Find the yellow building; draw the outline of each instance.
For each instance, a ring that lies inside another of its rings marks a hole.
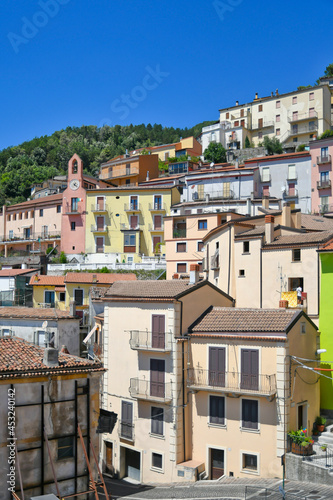
[[[160,256],[165,253],[164,236],[164,226],[163,221],[164,217],[170,214],[170,206],[180,201],[180,193],[176,187],[156,187],[136,186],[132,187],[113,188],[93,190],[87,193],[86,253],[91,254],[97,253],[114,254],[114,262],[141,262],[143,256],[152,257],[156,255]]]

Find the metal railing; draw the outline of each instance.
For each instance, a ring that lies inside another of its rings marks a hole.
[[[253,130],[259,130],[265,128],[273,127],[275,122],[273,121],[262,121],[264,122],[257,121],[259,122],[254,123],[251,128]]]
[[[12,242],[17,241],[37,241],[38,239],[45,240],[56,239],[61,238],[61,236],[59,232],[44,232],[40,233],[30,233],[29,235],[25,234],[19,234],[17,233],[6,236],[1,236],[0,239],[1,242],[8,241]]]
[[[124,207],[125,212],[140,212],[142,210],[141,205],[142,204],[136,203],[131,203],[129,204],[125,204]]]
[[[151,232],[163,232],[164,230],[164,223],[163,223],[158,227],[157,228],[156,224],[149,224],[148,226],[148,230]]]
[[[329,213],[333,212],[333,204],[321,204],[323,205],[319,205],[319,213],[321,214],[325,213]]]
[[[131,378],[129,390],[131,397],[138,399],[141,399],[153,401],[167,402],[172,400],[172,386],[171,382],[167,383],[157,383],[147,380],[141,380],[137,378]]]
[[[125,439],[130,441],[134,441],[134,425],[135,424],[124,421],[120,421],[119,423],[118,430],[118,434],[120,438]]]
[[[175,229],[174,227],[173,232],[173,238],[186,238],[186,229]]]
[[[323,155],[321,156],[317,156],[317,163],[318,165],[322,164],[331,163],[331,155]]]
[[[317,181],[317,189],[326,189],[331,187],[331,180],[329,179],[327,180]]]
[[[191,368],[188,372],[187,386],[200,389],[212,389],[223,392],[230,392],[242,394],[253,394],[258,395],[271,396],[276,393],[276,378],[275,374],[269,375],[260,374],[256,375],[247,375],[243,373],[231,372],[220,372],[197,368]]]
[[[83,211],[83,205],[84,204],[80,203],[75,204],[67,203],[65,205],[65,213],[68,214],[81,214]]]
[[[318,113],[315,110],[304,113],[298,113],[294,115],[288,115],[288,122],[290,123],[298,121],[315,119],[318,117]]]
[[[102,172],[99,177],[101,179],[108,179],[127,176],[140,174],[139,173],[139,169],[138,167],[124,168],[118,168],[114,167],[114,170],[106,172]]]
[[[107,232],[108,228],[105,224],[102,226],[101,227],[95,224],[92,224],[91,227],[91,232]]]
[[[167,208],[165,203],[150,203],[149,206],[149,211],[167,211]]]
[[[138,223],[137,225],[133,226],[131,224],[127,223],[121,223],[120,226],[120,230],[139,230],[141,227],[142,226]]]
[[[172,350],[172,332],[166,332],[162,334],[153,334],[153,332],[147,331],[131,330],[130,333],[130,341],[129,341],[131,349],[136,350],[157,350],[166,352]]]
[[[296,188],[292,189],[289,189],[287,188],[284,193],[284,198],[294,198],[298,197],[298,190]]]
[[[96,204],[92,204],[91,207],[91,211],[94,212],[107,212],[109,209],[108,205],[107,205],[104,203],[100,203]]]
[[[333,450],[327,447],[325,447],[327,448],[321,452],[323,453],[317,453],[310,455],[302,455],[302,459],[307,462],[312,463],[319,467],[326,468],[330,468],[330,470],[333,466]]]

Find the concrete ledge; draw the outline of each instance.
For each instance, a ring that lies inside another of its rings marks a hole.
[[[306,460],[301,457],[291,453],[286,453],[286,479],[319,484],[332,485],[333,487],[333,469],[326,468],[314,462],[310,462]]]

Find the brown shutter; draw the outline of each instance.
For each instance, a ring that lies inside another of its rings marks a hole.
[[[165,386],[164,382],[165,378],[165,361],[157,359],[150,359],[150,391],[151,396],[156,396],[164,399],[165,391]]]
[[[128,439],[132,439],[133,419],[133,404],[129,402],[123,401],[122,402],[122,407],[121,428],[121,436]]]
[[[152,348],[164,349],[165,345],[165,316],[163,315],[152,315]]]
[[[241,389],[249,389],[258,390],[259,368],[259,350],[241,349]]]
[[[225,348],[211,347],[209,349],[209,385],[214,386],[225,387]]]

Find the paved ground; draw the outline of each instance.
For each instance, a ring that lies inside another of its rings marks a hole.
[[[124,481],[116,480],[105,477],[106,484],[112,500],[120,498],[128,500],[179,500],[183,499],[198,500],[245,500],[260,500],[264,499],[275,500],[280,500],[284,497],[279,490],[282,486],[282,480],[266,479],[249,479],[225,478],[219,481],[201,481],[194,483],[179,484],[174,483],[165,485],[135,485],[129,484]],[[303,483],[295,481],[285,481],[286,500],[333,500],[333,487],[308,483]],[[100,494],[100,500],[104,498],[104,494]],[[247,487],[247,493],[245,498],[246,485]]]

